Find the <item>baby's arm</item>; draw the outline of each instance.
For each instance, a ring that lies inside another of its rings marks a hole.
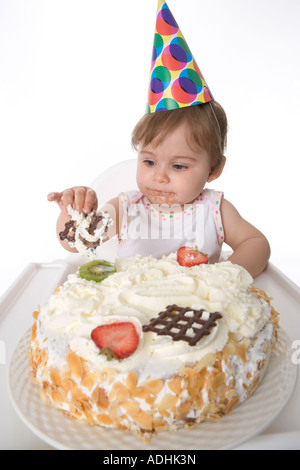
[[[70,204],[74,210],[87,214],[94,210],[97,210],[98,205],[98,201],[96,193],[93,189],[81,186],[70,188],[62,192],[55,192],[48,195],[48,201],[52,201],[57,202],[61,210],[60,214],[57,220],[56,230],[58,238],[62,246],[68,251],[75,253],[77,252],[76,248],[71,248],[66,240],[61,240],[58,234],[65,229],[65,225],[71,218],[68,212],[68,207]],[[104,241],[104,242],[113,237],[114,235],[119,233],[119,199],[116,197],[105,204],[100,210],[104,212],[108,212],[113,220],[113,224],[108,227],[107,236]]]
[[[267,239],[261,232],[243,218],[232,204],[224,198],[221,205],[221,211],[224,229],[225,241],[233,250],[233,253],[229,259],[233,263],[243,266],[252,276],[254,278],[263,271],[267,264],[270,256],[270,247]]]

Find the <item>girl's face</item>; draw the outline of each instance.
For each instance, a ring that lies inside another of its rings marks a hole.
[[[176,204],[182,205],[191,203],[201,192],[204,188],[206,182],[211,181],[221,174],[219,172],[217,176],[211,173],[211,161],[209,155],[204,149],[200,148],[196,151],[192,150],[189,146],[186,139],[187,133],[185,124],[181,124],[178,128],[168,135],[162,143],[156,146],[151,143],[149,145],[141,147],[138,153],[137,178],[137,182],[139,189],[149,200],[153,204],[165,204],[169,206]]]

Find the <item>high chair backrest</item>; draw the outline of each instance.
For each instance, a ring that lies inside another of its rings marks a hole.
[[[122,192],[137,189],[136,178],[136,159],[132,158],[113,165],[101,173],[93,182],[91,186],[97,193],[100,207],[111,199],[118,196]]]

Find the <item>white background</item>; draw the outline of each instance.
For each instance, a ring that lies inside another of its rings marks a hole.
[[[55,227],[58,207],[46,199],[47,193],[76,185],[88,185],[104,170],[116,163],[135,157],[130,145],[131,130],[145,111],[156,12],[157,0],[0,0],[0,195],[1,211],[0,244],[1,250],[0,295],[4,292],[29,262],[49,262],[67,255],[56,240]],[[300,285],[299,163],[300,159],[299,143],[300,77],[299,53],[300,37],[300,0],[167,0],[169,5],[214,96],[226,109],[230,127],[228,138],[227,165],[222,177],[213,184],[213,188],[225,191],[225,196],[236,206],[243,216],[265,233],[272,247],[271,261],[296,283]]]

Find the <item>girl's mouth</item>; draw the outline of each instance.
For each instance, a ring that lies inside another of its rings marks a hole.
[[[158,196],[166,196],[166,197],[171,195],[174,193],[170,192],[166,192],[161,190],[149,189],[148,192],[149,195]]]
[[[176,203],[175,193],[171,192],[165,192],[165,191],[149,189],[147,193],[147,195],[149,198],[152,204],[166,204],[170,206],[171,205]]]

